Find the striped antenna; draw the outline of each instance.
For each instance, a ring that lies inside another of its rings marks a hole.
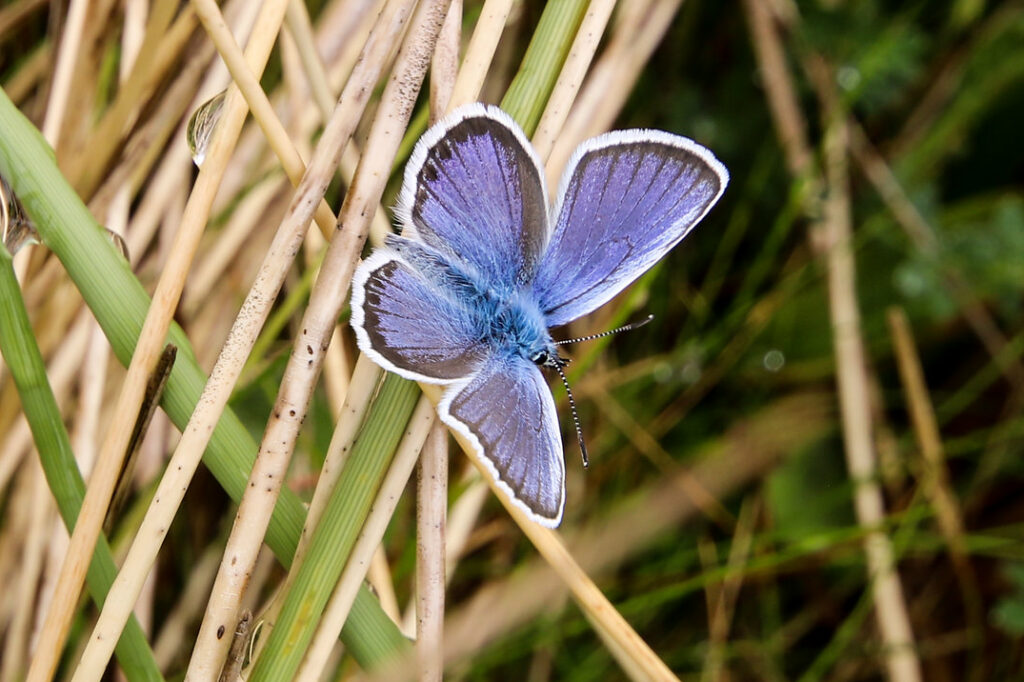
[[[635,322],[610,330],[600,333],[582,337],[554,342],[554,345],[558,346],[601,338],[613,335],[621,332],[628,331],[642,327],[654,319],[654,315],[648,315],[645,319]]]
[[[589,465],[589,460],[583,437],[581,426],[575,402],[566,376],[564,372],[563,367],[566,361],[559,357],[558,361],[551,364],[555,369],[559,375],[567,392],[568,398],[582,456],[583,466],[586,469]]]

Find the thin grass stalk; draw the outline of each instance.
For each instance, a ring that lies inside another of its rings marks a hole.
[[[85,486],[77,467],[62,417],[46,377],[45,369],[14,273],[10,254],[0,244],[0,349],[20,395],[23,410],[33,434],[41,463],[63,519],[69,529],[74,526],[85,495]],[[162,680],[137,620],[131,618],[116,644],[118,659],[130,680]],[[86,580],[95,601],[102,605],[110,588],[116,569],[109,547],[102,537],[89,564]]]
[[[51,150],[30,122],[16,109],[4,93],[0,92],[0,126],[6,133],[0,137],[0,173],[8,178],[45,243],[58,257],[100,323],[121,363],[128,363],[150,300],[137,279],[56,167]],[[229,495],[237,501],[241,498],[257,445],[232,411],[226,409],[211,434],[204,462]],[[377,605],[375,599],[365,589],[360,592],[342,636],[350,650],[364,666],[376,664],[407,644],[396,627]],[[172,420],[183,431],[198,402],[206,378],[198,366],[188,340],[176,325],[172,325],[169,338],[180,350],[164,395],[163,406]],[[265,539],[285,567],[291,563],[305,512],[297,497],[287,489],[282,494]],[[67,503],[59,488],[53,488],[61,506]]]
[[[589,4],[555,84],[537,126],[532,142],[541,160],[547,160],[556,141],[560,134],[595,54],[615,5],[615,0],[595,0]]]
[[[216,243],[206,250],[203,259],[195,267],[188,280],[181,306],[182,312],[186,319],[192,319],[210,302],[210,292],[214,291],[228,268],[237,258],[240,251],[253,234],[253,230],[259,225],[269,206],[280,193],[280,177],[272,176],[264,179],[253,187],[240,202],[219,234]]]
[[[351,519],[365,519],[387,471],[404,429],[395,429],[393,425],[409,419],[417,400],[416,386],[391,374],[384,379],[349,459],[341,473],[338,485],[310,541],[306,559],[300,566],[292,587],[285,596],[278,621],[266,624],[271,628],[266,646],[251,670],[249,679],[255,681],[292,679],[314,634],[314,630],[343,569],[343,563],[335,558],[349,556],[360,532],[359,524],[353,523]]]
[[[787,58],[775,26],[771,7],[757,0],[744,0],[744,6],[753,45],[758,62],[760,76],[763,82],[777,137],[782,147],[790,174],[797,179],[803,178],[813,171],[814,159],[808,142],[807,125],[800,108],[793,79],[787,64]]]
[[[31,16],[32,13],[39,10],[47,4],[47,0],[17,0],[17,1],[9,3],[0,10],[0,38],[6,38],[6,34]]]
[[[291,568],[280,589],[280,595],[263,614],[264,622],[276,623],[283,605],[283,596],[289,593],[308,552],[310,541],[327,507],[334,495],[335,488],[351,453],[355,440],[380,384],[384,371],[365,356],[360,355],[356,362],[345,401],[337,417],[337,421],[302,529]],[[257,644],[256,656],[260,655],[266,644],[266,637]]]
[[[430,122],[434,122],[444,115],[450,103],[459,67],[459,54],[461,46],[462,8],[462,0],[452,0],[447,15],[436,44],[430,67],[429,97]]]
[[[226,24],[214,0],[192,0],[198,16],[220,55],[229,69],[234,85],[238,87],[255,119],[293,185],[298,185],[306,169],[304,162],[274,110],[268,98],[248,65],[242,52]],[[314,214],[316,222],[324,235],[330,238],[337,220],[328,205],[321,199]],[[294,0],[288,0],[286,7],[294,4]]]
[[[665,475],[678,474],[672,478],[679,481],[681,493],[689,497],[698,507],[707,519],[715,523],[724,529],[732,529],[735,520],[732,514],[692,476],[688,475],[686,467],[679,466],[648,428],[643,427],[618,400],[604,386],[596,385],[592,390],[594,401],[600,412],[626,436],[637,450]]]
[[[393,580],[392,572],[383,543],[376,547],[367,570],[366,580],[378,597],[385,612],[399,625],[406,636],[412,638],[414,633],[405,627],[399,607]]]
[[[514,0],[486,0],[469,42],[454,85],[448,101],[448,108],[474,101],[478,98],[512,7]]]
[[[291,0],[286,15],[286,25],[294,40],[296,49],[308,82],[310,91],[324,121],[329,120],[331,112],[337,99],[334,95],[314,40],[312,24],[305,4],[300,0]]]
[[[42,128],[43,135],[55,150],[59,149],[60,136],[72,84],[75,64],[78,60],[83,31],[91,0],[74,0],[69,6],[67,20],[57,52],[55,68],[50,90],[46,116]]]
[[[917,682],[922,679],[920,663],[914,648],[914,637],[895,561],[891,540],[881,527],[885,520],[884,500],[876,477],[877,465],[873,444],[865,359],[855,281],[855,265],[852,249],[852,212],[849,193],[847,123],[831,85],[833,74],[822,62],[818,68],[817,85],[825,119],[825,181],[829,192],[824,202],[820,239],[828,272],[829,305],[837,373],[837,383],[847,464],[854,489],[854,501],[858,522],[869,531],[864,543],[876,616],[886,650],[884,656],[889,677],[896,682]]]
[[[212,586],[220,560],[221,550],[219,544],[214,543],[207,547],[191,567],[187,582],[178,599],[163,621],[153,640],[153,653],[160,670],[166,671],[176,656],[182,651],[187,649],[187,637],[191,636],[191,623],[200,617]]]
[[[130,75],[117,93],[113,102],[89,136],[89,153],[76,155],[68,164],[68,174],[80,196],[91,197],[102,180],[102,174],[123,140],[157,78],[167,72],[172,62],[177,62],[181,50],[196,24],[195,16],[189,8],[181,12],[174,24],[170,23],[179,3],[173,0],[158,0],[151,9],[143,44],[160,46],[155,50],[145,50],[135,62]]]
[[[24,671],[32,624],[33,605],[36,601],[37,587],[41,581],[53,507],[43,471],[37,462],[29,461],[27,470],[28,486],[32,492],[27,528],[18,561],[20,573],[17,584],[13,585],[12,596],[17,594],[13,615],[6,629],[2,660],[0,664],[0,679],[13,681],[21,678]]]
[[[379,547],[397,505],[436,421],[436,414],[433,406],[427,398],[420,395],[413,413],[383,482],[342,573],[333,589],[321,619],[294,679],[298,682],[314,682],[322,678],[324,669],[350,611],[354,597],[365,576],[373,555]]]
[[[60,645],[66,633],[84,567],[80,557],[94,545],[121,465],[134,423],[130,416],[138,413],[149,375],[164,344],[172,315],[179,301],[183,285],[202,234],[223,172],[232,152],[246,114],[246,106],[236,88],[230,88],[226,98],[222,117],[216,130],[207,157],[191,194],[170,254],[157,285],[153,304],[148,312],[114,412],[118,416],[109,429],[92,476],[86,498],[57,587],[54,604],[60,611],[52,609],[44,630],[44,639]],[[111,614],[108,622],[99,621],[87,647],[75,679],[88,680],[96,677],[109,660],[112,643],[125,621],[124,614],[114,616],[114,604],[130,609],[138,595],[141,584],[129,593],[132,599],[112,600],[107,606]],[[266,0],[246,50],[246,58],[252,70],[262,73],[283,17],[285,0]],[[42,658],[38,668],[38,676],[30,676],[30,681],[42,682],[52,671],[55,661]],[[157,545],[167,531],[165,527],[156,532]]]
[[[727,571],[729,576],[722,584],[716,599],[709,607],[709,644],[701,679],[708,682],[727,681],[728,676],[724,669],[725,650],[732,617],[743,579],[743,569],[748,560],[752,542],[757,509],[756,502],[747,497],[740,509],[727,560]]]
[[[619,19],[601,56],[589,71],[586,81],[564,123],[551,151],[547,166],[548,186],[557,186],[561,172],[575,148],[585,139],[609,129],[618,115],[655,48],[660,44],[683,0],[632,0],[620,5]]]
[[[573,557],[556,533],[530,520],[498,487],[490,473],[480,464],[478,468],[513,519],[572,592],[574,598],[586,616],[604,638],[614,639],[616,645],[612,650],[624,671],[631,674],[634,679],[677,681],[676,677],[665,664],[647,645],[608,601]],[[474,450],[463,436],[452,432],[465,452],[470,453]],[[440,391],[434,390],[427,393],[435,403],[441,399]]]
[[[304,420],[309,397],[307,393],[302,399],[278,400],[250,477],[249,491],[243,498],[213,594],[201,627],[189,675],[202,675],[219,668],[228,644],[217,637],[217,633],[231,628],[237,618],[238,604],[283,481],[298,428]],[[379,72],[379,58],[375,63],[361,62],[358,77],[354,73],[342,96],[342,101],[351,104],[339,107],[324,133],[279,231],[300,237],[312,207],[309,197],[318,202],[332,176],[342,149],[352,132]],[[288,367],[294,368],[296,362],[308,368],[316,367],[309,379],[315,379],[322,358],[338,315],[337,307],[313,322],[304,317],[301,344]],[[371,57],[376,51],[390,49],[388,38],[400,29],[408,15],[409,3],[390,3],[365,49]],[[258,330],[253,324],[238,361],[231,363],[232,380],[222,394],[224,402]],[[366,216],[371,205],[379,203],[380,187],[374,199],[349,210],[358,215]],[[321,270],[317,288],[338,274],[329,268]],[[283,437],[274,434],[274,427],[286,423],[291,435]],[[342,209],[342,223],[354,192],[353,186]],[[282,392],[289,388],[294,380],[286,370]],[[271,296],[252,302],[267,306],[273,301]],[[282,270],[276,280],[275,292],[286,273]],[[374,158],[377,163],[390,157],[385,153]],[[386,178],[376,167],[367,171]],[[296,243],[290,253],[297,253],[300,244]],[[326,324],[330,326],[326,335],[321,327]],[[318,292],[315,287],[311,308]],[[375,143],[372,135],[368,145]]]
[[[286,20],[290,33],[293,37],[300,62],[323,122],[330,120],[333,103],[337,99],[325,67],[318,52],[309,16],[304,4],[299,0],[290,2]],[[345,344],[343,328],[340,324],[335,327],[324,361],[326,391],[329,405],[334,413],[338,413],[344,402],[355,360],[349,360]],[[345,185],[350,185],[355,172],[360,154],[354,141],[344,147],[340,163],[340,175]],[[391,232],[390,222],[382,207],[377,205],[370,230],[370,240],[375,246],[383,242],[383,236]],[[326,249],[324,239],[318,239],[316,233],[308,233],[306,242],[307,254],[322,254]],[[301,108],[308,109],[307,98],[301,94]]]
[[[52,44],[48,42],[43,42],[32,50],[28,56],[21,60],[17,68],[1,86],[13,101],[21,104],[30,94],[49,72],[53,54]]]
[[[513,117],[530,136],[534,131],[574,40],[589,3],[578,0],[551,0],[545,7],[544,12],[525,54],[520,67],[502,101],[502,108]],[[543,68],[550,64],[558,64],[558,69]]]
[[[448,463],[448,436],[444,426],[437,421],[424,447],[420,462],[417,483],[416,645],[420,682],[441,682],[443,675],[443,626],[446,578],[445,571],[445,551]]]
[[[270,462],[287,462],[306,411],[314,383],[319,373],[326,347],[345,296],[367,230],[369,219],[380,199],[386,177],[407,123],[439,31],[448,9],[448,2],[422,2],[417,9],[371,128],[359,169],[342,206],[338,233],[330,245],[301,324],[301,331],[285,372],[284,379],[261,445],[261,457]],[[297,581],[281,610],[281,618],[272,631],[265,652],[253,673],[258,674],[262,662],[270,680],[289,677],[299,662],[291,654],[282,656],[283,643],[298,637],[307,642],[313,633],[296,632],[296,610],[289,605],[302,597],[302,587]],[[304,620],[315,620],[324,604],[320,601],[317,610],[305,613]],[[357,529],[362,517],[348,517],[343,522]]]
[[[785,457],[792,456],[817,443],[835,429],[828,403],[820,393],[805,393],[779,400],[737,423],[720,437],[706,444],[694,455],[697,462],[689,473],[715,496],[721,498],[759,479]],[[566,541],[578,562],[591,575],[609,574],[617,567],[699,514],[699,507],[689,498],[678,493],[678,474],[634,492],[610,509],[580,527],[566,531]],[[534,619],[565,595],[566,585],[543,559],[534,559],[509,576],[485,586],[450,614],[446,623],[445,660],[449,667]]]
[[[942,439],[910,324],[902,308],[894,307],[888,310],[887,317],[906,403],[923,464],[921,482],[925,495],[934,509],[940,532],[944,537],[953,566],[959,581],[972,643],[972,662],[977,665],[981,657],[981,635],[984,625],[983,604],[975,571],[970,561],[962,509],[950,481]]]

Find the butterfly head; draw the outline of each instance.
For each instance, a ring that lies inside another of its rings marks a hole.
[[[551,348],[543,348],[534,352],[529,358],[532,362],[541,367],[557,368],[561,368],[568,364],[570,359],[559,355],[553,344],[551,344]]]

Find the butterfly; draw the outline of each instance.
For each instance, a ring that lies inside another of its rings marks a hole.
[[[555,368],[565,382],[562,359],[550,331],[596,310],[653,266],[701,220],[721,196],[729,179],[727,170],[708,149],[686,138],[655,130],[614,131],[581,143],[566,166],[554,206],[549,203],[542,163],[520,127],[498,107],[470,103],[433,125],[419,140],[407,164],[395,214],[403,230],[374,251],[357,267],[352,283],[351,322],[360,350],[382,367],[408,379],[447,386],[437,408],[441,420],[470,443],[475,457],[488,469],[501,489],[534,521],[550,528],[560,524],[565,502],[565,465],[555,402],[540,368]]]

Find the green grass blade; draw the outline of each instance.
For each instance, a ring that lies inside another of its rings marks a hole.
[[[6,177],[37,228],[43,243],[57,255],[101,326],[120,362],[128,364],[151,299],[57,167],[49,145],[2,91],[0,94],[0,173]],[[240,501],[257,449],[256,443],[232,411],[226,409],[204,454],[204,462],[233,500]],[[172,325],[168,340],[178,346],[179,354],[165,391],[162,407],[178,428],[185,428],[207,379],[197,364],[186,336],[177,325]],[[364,628],[357,620],[346,630],[347,642],[354,652],[372,650],[379,657],[406,643],[404,638],[364,587],[357,598],[363,607],[358,612],[361,617],[371,616],[375,621]],[[290,565],[306,513],[295,493],[283,489],[265,539],[283,565]],[[352,639],[363,637],[364,632],[372,633],[369,639],[353,644]]]
[[[501,107],[520,125],[529,137],[533,135],[571,46],[589,3],[585,0],[551,0],[546,5],[520,66],[501,103]]]
[[[287,679],[294,674],[314,633],[316,625],[368,513],[371,504],[414,407],[419,392],[415,384],[390,374],[385,380],[380,394],[368,414],[366,423],[311,542],[309,554],[300,568],[264,649],[250,677],[253,681]],[[544,12],[517,76],[518,86],[511,87],[502,104],[529,133],[535,127],[563,63],[587,4],[577,1],[550,3]],[[386,392],[400,397],[383,399]]]
[[[298,571],[271,632],[265,649],[258,659],[249,679],[255,682],[292,679],[314,634],[316,625],[339,578],[388,469],[419,395],[417,385],[390,373],[385,378],[340,476],[336,488],[310,541],[308,552]]]
[[[25,305],[14,273],[11,254],[0,244],[0,349],[9,368],[22,403],[22,408],[30,427],[46,478],[55,496],[62,519],[70,532],[73,528],[84,499],[85,489],[57,403],[47,379],[44,362],[34,336]],[[133,614],[122,634],[115,650],[118,661],[130,681],[163,680],[141,628]],[[87,586],[95,602],[102,607],[117,572],[110,548],[105,538],[101,536],[87,572]]]

